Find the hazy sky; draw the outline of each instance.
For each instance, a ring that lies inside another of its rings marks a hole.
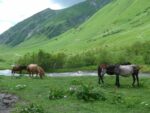
[[[47,8],[50,8],[55,10],[60,9],[71,6],[72,5],[86,0],[0,0],[0,34],[12,26],[21,21],[29,17],[38,12]]]

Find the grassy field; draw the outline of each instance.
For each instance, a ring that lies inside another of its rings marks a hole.
[[[17,95],[20,99],[16,105],[14,109],[14,110],[19,109],[23,108],[22,107],[32,103],[37,104],[43,107],[45,111],[43,112],[46,113],[149,113],[150,109],[150,89],[149,82],[150,84],[150,79],[147,77],[144,78],[140,77],[140,82],[141,86],[139,87],[131,87],[132,79],[133,78],[120,78],[121,80],[121,86],[119,89],[114,86],[115,77],[111,76],[109,76],[105,77],[105,85],[98,85],[97,82],[97,77],[89,77],[91,76],[83,77],[47,77],[42,80],[38,79],[33,79],[26,77],[18,78],[14,78],[2,76],[0,76],[0,92],[4,92],[11,93]],[[85,101],[81,99],[77,99],[76,95],[75,94],[71,95],[68,92],[71,86],[72,87],[78,87],[82,84],[86,85],[90,85],[103,93],[106,100],[103,100]],[[49,91],[52,89],[58,89],[64,92],[66,92],[65,95],[66,98],[56,99],[51,100],[47,97],[49,97]],[[18,85],[26,85],[26,87],[20,87],[19,89]],[[16,113],[16,111],[13,112]]]

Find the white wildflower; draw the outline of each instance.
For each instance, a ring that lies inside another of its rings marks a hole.
[[[145,104],[145,102],[141,102],[141,104]]]
[[[65,98],[67,98],[66,94],[64,97]]]

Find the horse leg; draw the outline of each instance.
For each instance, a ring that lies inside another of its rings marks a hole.
[[[139,79],[138,74],[136,74],[137,86],[139,86]]]
[[[22,73],[22,70],[19,71],[20,77]]]
[[[117,73],[116,77],[116,81],[115,85],[118,87],[120,87],[119,76]]]
[[[34,75],[34,72],[31,72],[31,76],[33,79]]]
[[[100,77],[98,77],[98,84],[100,84]]]
[[[132,86],[134,86],[135,82],[135,74],[132,74],[133,80]]]
[[[28,71],[30,79],[31,77],[31,72],[29,71]]]
[[[103,76],[101,76],[101,80],[104,85]]]
[[[16,72],[12,70],[12,78],[14,78],[14,73]]]
[[[33,76],[31,71],[29,71],[29,77],[32,78],[32,76]]]
[[[42,80],[44,78],[42,76],[44,75],[40,74],[39,75]]]

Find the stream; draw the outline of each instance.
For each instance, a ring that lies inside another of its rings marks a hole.
[[[54,77],[60,77],[75,76],[97,76],[97,71],[79,71],[75,72],[69,72],[55,73],[46,73],[47,76]],[[11,70],[7,69],[8,70],[0,70],[0,75],[9,76],[13,75],[11,74]],[[141,73],[140,72],[139,77],[143,76],[141,77],[150,77],[150,73]],[[15,74],[16,76],[20,74]],[[27,75],[29,74],[25,74],[23,75]]]

